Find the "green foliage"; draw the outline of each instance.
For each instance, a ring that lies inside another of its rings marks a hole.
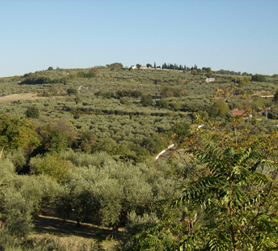
[[[272,170],[277,169],[278,164],[261,158],[260,154],[254,148],[240,149],[220,147],[217,141],[203,135],[203,140],[199,146],[204,150],[188,150],[189,153],[193,153],[202,164],[201,168],[192,173],[187,181],[180,186],[182,196],[174,201],[174,209],[186,208],[182,215],[169,211],[159,222],[156,226],[143,230],[134,237],[136,247],[141,249],[160,250],[256,250],[270,250],[277,247],[277,240],[276,236],[278,225],[276,210],[277,203],[276,190],[277,183],[275,179],[277,174],[268,175],[265,171],[266,167],[272,167]]]
[[[91,166],[101,167],[102,165],[108,161],[114,161],[114,158],[107,153],[105,152],[99,152],[92,154],[89,153],[75,152],[71,149],[66,149],[68,150],[64,150],[61,154],[61,157],[72,162],[73,165],[80,167],[87,167],[89,168]]]
[[[88,72],[81,71],[77,72],[75,76],[73,75],[69,77],[74,78],[76,76],[78,78],[89,78],[89,79],[97,76],[99,72],[98,69],[94,68],[90,68]]]
[[[151,106],[153,102],[153,100],[151,96],[152,95],[143,95],[141,98],[141,103],[144,107]]]
[[[76,95],[78,92],[79,91],[75,88],[72,87],[67,90],[68,95],[72,95],[70,94]]]
[[[254,75],[253,75],[251,79],[252,81],[261,82],[265,82],[266,81],[266,77],[264,75],[256,74]]]
[[[168,101],[164,99],[161,99],[156,101],[156,105],[159,109],[160,108],[168,109],[169,105]]]
[[[130,90],[124,89],[126,90],[117,90],[116,94],[115,95],[116,98],[127,97],[139,97],[143,95],[143,92],[139,90]]]
[[[207,78],[212,78],[213,77],[213,73],[210,67],[204,67],[203,66],[202,71],[204,71]]]
[[[5,158],[9,159],[13,164],[15,166],[17,174],[18,173],[23,172],[24,167],[27,163],[27,156],[28,156],[25,151],[21,148],[16,148],[18,149],[12,149],[8,151],[5,155]]]
[[[273,99],[277,104],[278,98],[278,91],[276,91]]]
[[[78,95],[74,98],[74,100],[76,103],[77,104],[81,102],[82,102],[82,98]]]
[[[161,94],[162,97],[179,97],[184,95],[185,94],[183,89],[179,87],[164,86],[162,89]]]
[[[62,182],[67,174],[67,173],[71,167],[71,163],[68,161],[60,157],[56,154],[46,154],[46,155],[42,157],[43,156],[38,155],[30,160],[30,170],[32,174],[43,174],[47,176],[51,177],[57,180],[58,182]]]
[[[113,93],[109,91],[104,92],[101,90],[96,93],[95,94],[96,96],[100,96],[104,98],[105,99],[111,99],[113,97]]]
[[[46,125],[43,125],[38,128],[38,134],[40,135],[41,139],[41,144],[37,150],[36,153],[53,152],[60,153],[63,149],[70,145],[71,145],[74,140],[74,137],[75,133],[72,127],[67,120],[55,120],[50,123]]]
[[[39,118],[40,114],[40,112],[38,108],[39,107],[33,106],[29,106],[25,112],[26,117],[29,118]]]
[[[10,148],[22,148],[27,150],[31,150],[38,146],[40,141],[39,142],[39,137],[35,130],[35,125],[32,124],[28,119],[15,117],[11,116],[7,114],[2,114],[0,117],[0,145],[1,147]]]
[[[271,193],[273,181],[269,176],[259,172],[259,166],[264,165],[278,166],[274,163],[260,159],[260,156],[254,149],[250,148],[246,151],[229,148],[225,150],[219,147],[209,139],[204,139],[205,151],[192,150],[195,156],[205,164],[202,174],[199,178],[186,184],[182,191],[183,195],[178,202],[190,203],[204,208],[204,212],[206,216],[206,222],[203,230],[194,232],[195,241],[200,243],[200,247],[206,247],[210,249],[216,249],[237,250],[238,248],[246,250],[253,249],[260,250],[276,246],[274,234],[278,226],[271,218],[273,202],[267,198]],[[190,239],[187,236],[183,245]]]
[[[161,216],[155,225],[151,226],[150,221],[149,227],[142,225],[140,230],[134,235],[130,246],[135,250],[179,250],[191,250],[189,249],[181,249],[179,244],[182,237],[185,233],[186,225],[182,223],[182,218],[178,215],[178,211],[174,210],[170,210],[166,206]]]
[[[239,81],[239,86],[242,87],[248,84],[249,84],[250,80],[250,78],[245,76],[246,77],[242,77]]]
[[[89,131],[85,131],[85,133],[84,131],[80,137],[80,146],[82,150],[86,152],[87,151],[91,151],[93,146],[97,143],[98,138],[93,132]]]
[[[5,158],[0,160],[0,180],[2,180],[2,184],[0,184],[0,222],[3,227],[0,234],[0,247],[12,244],[16,244],[26,240],[27,236],[32,232],[33,227],[32,216],[37,213],[43,203],[48,203],[54,200],[57,184],[43,176],[33,177],[35,176],[19,176],[14,172],[15,168],[9,160]]]
[[[145,148],[152,154],[157,154],[167,147],[169,143],[170,139],[168,135],[166,134],[155,134],[150,137],[145,139],[144,139],[141,145]]]
[[[121,63],[115,62],[117,63],[107,64],[106,66],[107,68],[112,69],[119,69],[123,68],[123,64]]]
[[[121,99],[120,97],[120,102],[121,104],[130,105],[131,103],[128,98],[122,97]]]
[[[176,102],[172,102],[171,104],[170,102],[171,109],[175,111],[181,110],[182,107],[181,104],[180,104]]]
[[[111,138],[106,138],[99,140],[93,147],[93,152],[98,152],[102,151],[106,152],[111,155],[115,155],[117,152],[117,142]]]
[[[88,73],[86,75],[87,78],[91,78],[96,77],[99,73],[98,69],[94,68],[90,68],[92,69],[89,69]]]
[[[128,213],[127,218],[126,230],[127,230],[129,234],[134,235],[143,230],[149,227],[151,227],[157,224],[158,223],[158,219],[156,215],[154,214],[151,215],[144,213],[143,216],[137,215],[135,211],[130,211],[132,212]]]
[[[162,172],[158,172],[150,168],[143,164],[139,165],[133,165],[130,163],[122,163],[107,159],[97,166],[81,167],[70,170],[64,181],[64,188],[61,192],[56,202],[58,210],[61,214],[71,214],[71,210],[74,209],[79,221],[87,221],[107,226],[111,226],[116,230],[121,224],[125,222],[128,213],[134,211],[142,216],[144,212],[150,212],[151,208],[154,208],[158,201],[171,198],[175,193],[175,182],[165,177]]]
[[[191,72],[191,73],[193,76],[197,75],[198,71],[195,69],[194,68]]]
[[[214,103],[208,110],[208,112],[210,117],[214,117],[227,118],[229,115],[230,110],[228,105],[225,101],[221,100],[215,102]]]
[[[4,208],[2,212],[2,220],[5,224],[2,235],[14,236],[12,237],[16,238],[26,238],[31,232],[33,228],[31,212],[32,212],[32,202],[24,198],[20,192],[16,191],[12,188],[3,190],[4,196]]]
[[[46,83],[50,83],[51,81],[52,80],[48,77],[42,77],[35,75],[37,74],[33,74],[27,77],[22,81],[21,80],[20,85],[36,85],[40,84],[41,85]]]
[[[174,134],[174,138],[182,140],[181,141],[181,143],[184,139],[184,137],[190,133],[190,125],[187,123],[178,123],[174,125],[171,129],[171,130]]]
[[[251,105],[252,109],[257,110],[255,111],[260,111],[264,109],[266,108],[264,107],[271,107],[272,103],[272,101],[268,99],[265,99],[261,97],[256,96],[258,97],[254,97],[254,99]]]

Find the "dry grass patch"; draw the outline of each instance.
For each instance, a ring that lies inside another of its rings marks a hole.
[[[74,236],[58,236],[50,234],[37,234],[32,236],[29,240],[29,245],[28,245],[30,250],[37,250],[42,251],[46,250],[65,251],[91,251],[96,250],[94,251],[103,250],[113,250],[113,249],[115,242],[111,241],[100,242],[93,239],[88,239],[80,237]]]
[[[25,100],[40,99],[47,98],[45,97],[38,97],[36,94],[32,93],[21,93],[19,94],[13,94],[5,96],[0,97],[0,103],[8,103],[14,101],[21,100]]]

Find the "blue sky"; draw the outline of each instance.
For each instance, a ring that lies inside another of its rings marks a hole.
[[[139,63],[143,65],[148,63],[161,65],[165,62],[186,65],[190,67],[195,64],[199,67],[210,67],[214,70],[223,69],[244,72],[273,75],[278,73],[278,1],[272,0],[140,0],[0,0],[0,77],[17,75],[46,69],[50,66],[64,68],[85,68],[119,62],[128,67]]]

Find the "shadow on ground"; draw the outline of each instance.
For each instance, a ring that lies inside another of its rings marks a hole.
[[[106,228],[102,228],[91,224],[85,223],[81,223],[78,227],[76,221],[69,219],[64,220],[58,217],[55,212],[53,208],[49,207],[42,207],[42,214],[36,216],[34,220],[35,228],[36,232],[42,234],[46,234],[44,233],[63,236],[67,236],[72,235],[81,237],[86,238],[92,238],[102,240],[108,239],[111,235],[112,231]]]

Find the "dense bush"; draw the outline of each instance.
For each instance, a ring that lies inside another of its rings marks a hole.
[[[29,164],[30,166],[30,170],[32,174],[43,174],[50,177],[55,179],[58,182],[62,182],[67,173],[72,166],[71,165],[67,160],[60,158],[57,154],[53,153],[55,154],[47,154],[44,156],[37,155],[36,157],[32,158],[31,159]]]
[[[117,63],[107,64],[106,66],[107,68],[112,69],[119,69],[123,68],[123,64],[121,63],[115,62]]]
[[[120,97],[120,102],[121,104],[130,105],[131,103],[128,98],[122,97],[121,99]]]
[[[76,95],[78,92],[79,91],[75,88],[72,87],[67,90],[68,95],[72,95],[70,94]]]
[[[0,231],[0,248],[4,248],[4,249],[10,245],[13,246],[18,245],[23,241],[25,241],[28,236],[33,230],[33,224],[32,219],[34,214],[37,214],[42,205],[53,202],[58,187],[56,182],[43,176],[34,177],[32,176],[20,176],[15,173],[15,168],[11,162],[7,159],[0,159],[0,209],[0,221],[2,228]]]
[[[210,117],[214,117],[227,118],[230,114],[230,110],[228,105],[225,101],[221,100],[217,101],[216,101],[213,105],[209,107],[207,112],[208,112]]]
[[[153,100],[151,96],[152,95],[143,95],[141,98],[141,103],[144,107],[151,106],[153,102]]]
[[[35,130],[35,125],[31,123],[28,119],[24,118],[22,119],[18,117],[14,117],[7,114],[2,114],[2,116],[0,116],[0,146],[1,146],[5,148],[13,148],[15,149],[20,147],[26,150],[31,150],[38,146],[40,142],[39,137]]]
[[[179,87],[174,87],[166,86],[162,88],[161,95],[163,97],[179,97],[184,95],[184,91],[183,89]]]
[[[264,75],[256,74],[254,75],[253,75],[251,79],[252,81],[261,82],[265,82],[266,81],[266,77]]]
[[[181,104],[180,104],[176,102],[172,102],[171,104],[170,102],[171,109],[175,111],[181,110],[182,107]]]
[[[49,123],[44,125],[41,125],[37,130],[41,138],[41,142],[40,146],[36,149],[36,153],[54,152],[59,153],[65,148],[68,146],[71,146],[75,139],[75,133],[73,128],[71,124],[66,120],[54,120]]]
[[[39,118],[40,114],[40,112],[38,108],[39,107],[34,106],[30,106],[30,108],[29,106],[25,112],[26,117],[29,118]]]
[[[51,79],[48,77],[40,77],[36,75],[32,75],[27,77],[22,81],[21,80],[20,85],[35,85],[40,84],[51,83]]]
[[[161,99],[156,101],[156,105],[159,109],[160,108],[168,109],[169,105],[168,101],[164,99]]]

